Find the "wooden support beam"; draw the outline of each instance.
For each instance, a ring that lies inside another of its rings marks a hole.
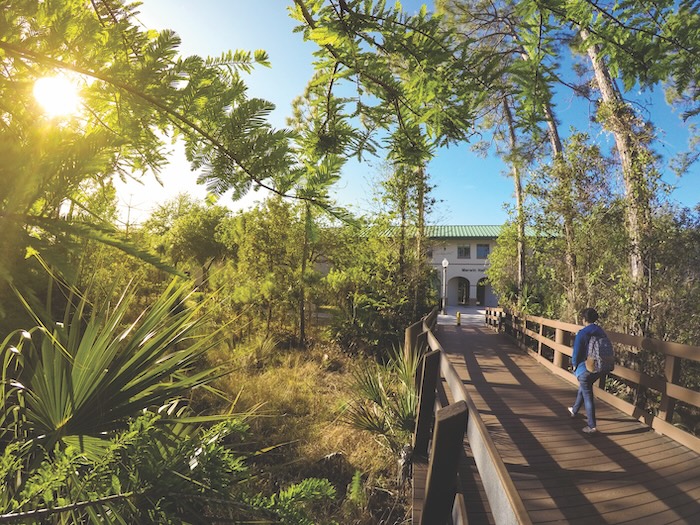
[[[436,396],[436,390],[440,367],[440,351],[436,350],[425,354],[423,357],[423,363],[420,383],[419,384],[419,399],[415,430],[413,438],[413,455],[421,457],[427,457]]]
[[[564,364],[564,354],[561,352],[555,349],[554,354],[553,363],[555,367],[560,368],[567,368]],[[562,345],[564,342],[564,331],[560,328],[555,328],[555,343],[558,345]],[[542,329],[544,324],[540,323],[540,335],[542,335]],[[541,354],[541,350],[539,353]]]
[[[662,394],[658,417],[667,422],[672,422],[674,412],[675,408],[676,400],[669,395],[668,390],[668,384],[676,384],[679,382],[681,369],[680,366],[680,359],[672,355],[666,354],[665,357],[665,378],[667,383]]]
[[[420,332],[421,334],[423,322],[420,321],[413,324],[405,329],[404,340],[404,356],[410,356],[415,350],[415,344],[416,338]]]
[[[427,476],[426,480],[425,497],[420,525],[447,525],[451,518],[454,501],[457,490],[457,477],[459,458],[462,450],[467,421],[467,404],[462,400],[441,409],[437,412]]]

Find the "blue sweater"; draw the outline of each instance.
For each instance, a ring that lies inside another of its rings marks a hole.
[[[580,377],[586,370],[586,362],[588,350],[588,345],[591,335],[604,336],[605,334],[604,330],[597,324],[593,323],[587,325],[576,333],[574,342],[572,356],[572,365],[576,378]]]

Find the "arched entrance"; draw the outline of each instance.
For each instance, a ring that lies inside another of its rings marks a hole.
[[[484,277],[478,281],[477,286],[477,304],[480,306],[493,307],[498,306],[498,297],[494,293],[492,288],[487,278]]]
[[[488,284],[487,278],[483,278],[478,281],[476,293],[477,297],[477,305],[482,306],[486,305],[486,288]]]
[[[467,278],[459,277],[458,280],[458,305],[468,305],[470,301],[470,282]]]

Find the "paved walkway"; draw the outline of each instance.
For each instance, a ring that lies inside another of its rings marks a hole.
[[[457,316],[457,312],[460,312],[461,325],[471,325],[482,326],[485,322],[485,309],[481,307],[471,306],[449,306],[445,308],[445,313],[438,313],[438,325],[456,325]]]
[[[483,311],[472,308],[462,311],[462,325],[457,327],[452,308],[438,318],[437,336],[449,358],[462,378],[486,424],[534,523],[610,524],[639,523],[646,525],[678,523],[700,524],[700,455],[666,437],[657,434],[637,421],[601,401],[597,401],[598,435],[588,436],[580,431],[587,424],[582,417],[570,418],[567,411],[575,397],[577,387],[552,373],[515,347],[506,336],[494,332],[484,325]],[[462,473],[466,480],[467,489],[474,493],[466,498],[471,503],[470,523],[491,523],[492,519],[472,464],[467,463]]]

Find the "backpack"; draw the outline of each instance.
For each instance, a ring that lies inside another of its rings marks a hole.
[[[600,373],[604,374],[613,371],[615,366],[615,359],[613,347],[611,342],[607,335],[601,336],[592,335],[589,340],[587,354],[586,367],[589,372],[596,373]]]

